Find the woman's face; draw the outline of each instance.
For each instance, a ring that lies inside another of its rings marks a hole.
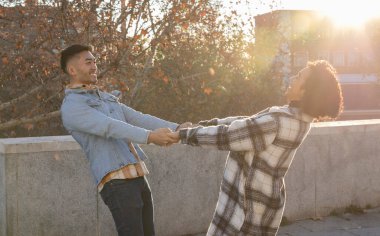
[[[306,80],[310,74],[310,68],[308,68],[306,67],[299,71],[297,75],[291,77],[290,80],[291,81],[289,86],[285,94],[286,97],[288,102],[293,101],[300,101],[304,93],[304,86],[303,86]]]

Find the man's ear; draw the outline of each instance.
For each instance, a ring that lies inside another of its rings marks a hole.
[[[76,71],[75,67],[71,64],[69,63],[66,68],[67,73],[71,76],[72,76],[76,75]]]

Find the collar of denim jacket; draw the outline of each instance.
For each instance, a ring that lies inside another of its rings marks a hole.
[[[98,93],[99,95],[99,90],[100,90],[98,86],[94,85],[78,84],[74,85],[68,84],[70,85],[67,85],[65,90],[65,94],[75,93],[80,94],[87,94],[85,93],[91,94]]]
[[[65,87],[68,89],[75,89],[90,90],[97,90],[99,89],[97,85],[89,84],[79,84],[71,85],[73,84],[69,84]]]

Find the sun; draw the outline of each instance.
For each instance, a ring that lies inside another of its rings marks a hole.
[[[375,17],[380,17],[380,10],[378,4],[374,4],[376,1],[361,0],[359,1],[331,1],[327,4],[323,2],[325,4],[318,5],[319,11],[323,14],[327,16],[333,21],[335,25],[342,27],[350,27],[359,28],[363,26],[367,21]]]
[[[372,18],[376,17],[380,17],[380,0],[274,0],[280,2],[284,9],[315,10],[329,17],[333,21],[335,25],[343,27],[362,27],[364,23],[365,23]]]

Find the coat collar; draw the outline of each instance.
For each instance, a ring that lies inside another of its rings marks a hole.
[[[291,116],[294,116],[296,119],[311,123],[314,119],[313,117],[307,114],[302,112],[298,107],[289,105],[285,105],[285,106],[278,107],[278,106],[271,107],[269,110],[269,112],[274,112],[285,113]]]

